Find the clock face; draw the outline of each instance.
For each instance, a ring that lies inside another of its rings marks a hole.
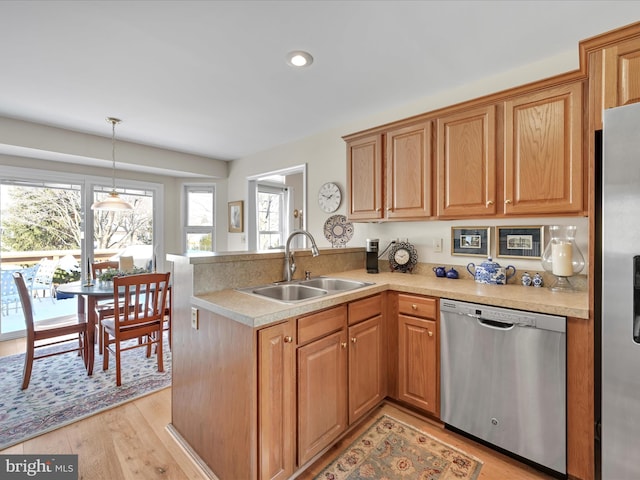
[[[320,189],[318,195],[318,202],[320,207],[324,212],[331,213],[336,211],[340,205],[341,201],[341,192],[339,187],[335,183],[329,182],[323,185]]]
[[[405,273],[410,272],[414,269],[417,263],[417,253],[413,245],[407,242],[396,242],[391,248],[389,255],[389,259],[390,269],[393,271],[397,271]]]
[[[396,262],[400,265],[405,265],[409,262],[410,258],[410,252],[403,248],[399,248],[395,253],[394,258]]]

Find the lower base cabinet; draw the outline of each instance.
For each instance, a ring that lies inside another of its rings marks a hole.
[[[347,345],[346,330],[343,329],[297,349],[298,351],[298,461],[301,466],[327,446],[339,435],[347,429]]]
[[[415,406],[428,413],[438,416],[439,412],[439,381],[437,311],[437,300],[432,298],[409,295],[399,294],[398,337],[398,400]]]
[[[258,349],[258,445],[259,480],[276,480],[290,478],[298,469],[331,444],[353,423],[369,412],[386,397],[386,356],[382,294],[370,297],[265,328],[257,331]]]
[[[282,480],[290,478],[295,470],[296,407],[295,402],[296,373],[295,354],[295,321],[290,321],[263,329],[258,332],[258,377],[259,381],[258,410],[259,427],[258,432],[259,476],[260,480]]]
[[[383,318],[380,313],[371,318],[351,326],[348,331],[349,343],[349,424],[353,423],[366,414],[384,399],[386,395],[386,375],[384,361],[385,354],[383,328]]]

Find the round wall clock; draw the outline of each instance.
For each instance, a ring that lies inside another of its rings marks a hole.
[[[320,207],[324,212],[329,213],[335,212],[341,204],[341,192],[339,186],[332,182],[324,183],[319,190],[318,197],[318,203]]]
[[[393,271],[398,271],[403,273],[410,272],[414,269],[417,263],[417,252],[412,244],[405,242],[396,242],[390,249],[389,257],[390,269]]]

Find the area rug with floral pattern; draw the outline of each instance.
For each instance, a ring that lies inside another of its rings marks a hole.
[[[368,479],[383,480],[404,479],[429,480],[476,480],[483,464],[480,460],[438,440],[430,435],[387,415],[383,415],[364,433],[351,444],[342,454],[314,478],[318,480],[351,480]]]
[[[122,385],[117,388],[115,377],[115,358],[111,356],[108,370],[102,371],[102,357],[96,349],[94,372],[92,376],[87,375],[82,358],[75,353],[70,353],[34,360],[30,384],[26,390],[21,390],[24,361],[24,353],[0,358],[0,450],[60,427],[171,385],[171,354],[166,339],[163,346],[164,372],[158,372],[156,355],[146,358],[146,348],[138,348],[122,352]]]

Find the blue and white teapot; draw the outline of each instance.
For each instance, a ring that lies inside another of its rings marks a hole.
[[[509,279],[515,275],[516,271],[515,267],[511,265],[502,268],[497,262],[493,262],[491,257],[490,257],[479,266],[477,266],[473,263],[469,263],[466,268],[470,274],[474,277],[475,281],[479,283],[501,285],[506,284]],[[511,274],[508,270],[512,270]]]

